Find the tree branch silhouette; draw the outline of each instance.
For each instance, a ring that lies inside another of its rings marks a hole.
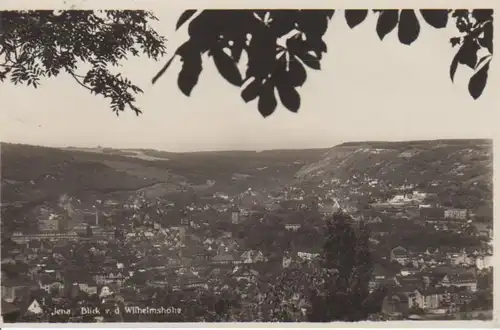
[[[121,60],[126,60],[129,55],[136,56],[144,55],[157,61],[165,52],[165,38],[159,35],[149,24],[157,19],[151,12],[137,10],[109,10],[105,11],[71,10],[61,12],[45,10],[31,10],[27,11],[0,11],[0,60],[3,64],[0,70],[0,82],[8,79],[15,84],[25,84],[37,88],[43,78],[55,77],[65,70],[78,84],[94,94],[102,96],[110,100],[112,110],[118,114],[127,107],[139,115],[141,111],[135,104],[135,96],[143,91],[120,74],[112,73],[108,68],[119,66]],[[82,75],[75,74],[80,69],[85,70],[86,74]]]
[[[190,9],[181,14],[176,24],[176,29],[187,24],[189,39],[174,51],[173,55],[153,79],[154,84],[167,71],[174,58],[181,58],[182,67],[177,77],[177,84],[183,94],[190,96],[195,88],[204,67],[204,55],[212,60],[221,76],[238,90],[244,102],[256,101],[259,112],[265,117],[273,114],[279,103],[292,112],[298,112],[301,106],[300,87],[305,84],[310,70],[321,70],[321,61],[328,48],[322,39],[336,10],[202,10]],[[143,91],[128,79],[111,71],[130,56],[146,56],[155,60],[162,58],[166,51],[165,40],[149,24],[158,19],[150,12],[138,10],[114,10],[102,11],[72,10],[64,11],[33,10],[29,11],[0,11],[0,83],[8,79],[13,83],[38,87],[43,79],[54,77],[65,71],[71,75],[84,69],[86,73],[77,80],[94,94],[100,95],[110,100],[112,110],[117,114],[130,107],[136,114],[142,113],[135,104],[135,97]],[[419,36],[423,23],[437,29],[446,28],[453,19],[458,35],[450,39],[451,46],[459,49],[451,60],[449,73],[452,83],[458,67],[465,66],[474,71],[469,81],[469,93],[475,100],[482,95],[486,86],[493,53],[493,9],[424,9],[418,10],[402,9],[344,10],[344,18],[351,30],[363,23],[369,15],[377,15],[375,30],[381,41],[390,33],[397,33],[400,43],[411,46]]]
[[[70,74],[79,85],[91,91],[92,91],[92,89],[84,84],[79,80],[77,75],[73,73],[70,73]]]
[[[231,84],[240,88],[241,96],[244,102],[256,100],[259,112],[265,117],[273,114],[279,102],[290,111],[296,112],[300,109],[301,99],[298,89],[307,81],[307,69],[320,70],[322,57],[327,51],[327,46],[322,38],[335,11],[331,10],[201,10],[187,10],[180,17],[176,25],[177,29],[188,22],[189,40],[181,45],[167,63],[153,79],[153,84],[162,76],[177,55],[184,62],[178,77],[179,89],[189,97],[197,83],[203,68],[202,54],[207,54],[214,62],[217,69],[222,77]],[[376,9],[374,10],[344,10],[344,16],[348,26],[353,29],[364,21],[370,13],[377,15],[376,32],[382,41],[386,36],[396,30],[400,42],[405,45],[412,45],[419,36],[422,22],[436,29],[447,28],[450,19],[455,19],[456,30],[464,36],[452,38],[452,46],[461,45],[450,66],[450,76],[452,80],[459,64],[468,66],[476,71],[469,81],[469,93],[475,100],[481,96],[486,85],[489,67],[493,52],[493,10],[487,9],[461,10],[441,9],[402,10],[394,9]],[[242,53],[246,53],[248,59],[246,71],[240,72],[239,67]],[[478,59],[478,54],[486,51],[485,55]]]

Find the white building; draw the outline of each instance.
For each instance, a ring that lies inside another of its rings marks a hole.
[[[488,256],[480,256],[476,257],[476,267],[481,270],[483,269],[487,269],[488,268],[493,267],[493,257],[490,255],[486,255]]]

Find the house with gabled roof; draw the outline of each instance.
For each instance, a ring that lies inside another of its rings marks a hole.
[[[241,263],[241,260],[237,257],[231,253],[222,253],[217,255],[212,258],[212,264],[228,265]]]
[[[489,238],[493,237],[493,226],[490,224],[476,222],[472,224],[474,225],[473,226],[476,236],[480,237]]]
[[[441,306],[441,302],[443,298],[446,293],[444,288],[429,288],[425,289],[417,289],[412,292],[409,296],[409,308],[416,307],[425,310],[430,310],[437,309]]]
[[[248,250],[243,253],[240,257],[240,258],[243,262],[244,263],[249,264],[247,263],[252,263],[265,262],[267,259],[263,254],[261,251],[255,250]]]
[[[464,272],[462,273],[454,273],[445,275],[440,282],[440,285],[444,287],[450,287],[450,286],[466,288],[469,291],[473,292],[477,291],[477,280],[474,274],[469,272]]]
[[[88,278],[88,279],[80,281],[77,284],[80,290],[91,296],[96,295],[97,295],[98,291],[98,286],[96,282],[92,278]]]
[[[294,222],[290,222],[285,224],[285,229],[291,231],[298,231],[301,227],[302,225],[300,223]]]
[[[259,274],[259,272],[246,266],[242,266],[244,267],[239,267],[234,270],[233,271],[233,277],[235,277],[237,281],[246,281],[255,283],[257,281]]]
[[[397,247],[391,250],[391,256],[390,254],[391,261],[396,261],[402,265],[406,265],[410,259],[411,254],[408,250],[400,246]]]
[[[398,276],[394,277],[394,284],[398,289],[401,292],[412,292],[416,289],[420,288],[424,286],[424,282],[422,278],[420,276],[414,275],[411,275],[407,276]]]
[[[414,267],[409,267],[405,266],[401,268],[400,273],[401,276],[405,276],[414,275],[420,272],[420,270]]]

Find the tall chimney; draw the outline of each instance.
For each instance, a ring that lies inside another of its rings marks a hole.
[[[98,211],[96,208],[95,219],[95,225],[98,226],[99,224]]]

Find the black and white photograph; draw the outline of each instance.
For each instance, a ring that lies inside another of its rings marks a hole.
[[[494,9],[427,8],[351,9],[192,9],[157,3],[156,7],[137,9],[0,9],[0,52],[1,306],[2,326],[14,323],[169,323],[288,322],[301,323],[422,321],[471,321],[494,322],[493,257],[493,152],[498,123],[493,118],[498,105],[493,50]]]

